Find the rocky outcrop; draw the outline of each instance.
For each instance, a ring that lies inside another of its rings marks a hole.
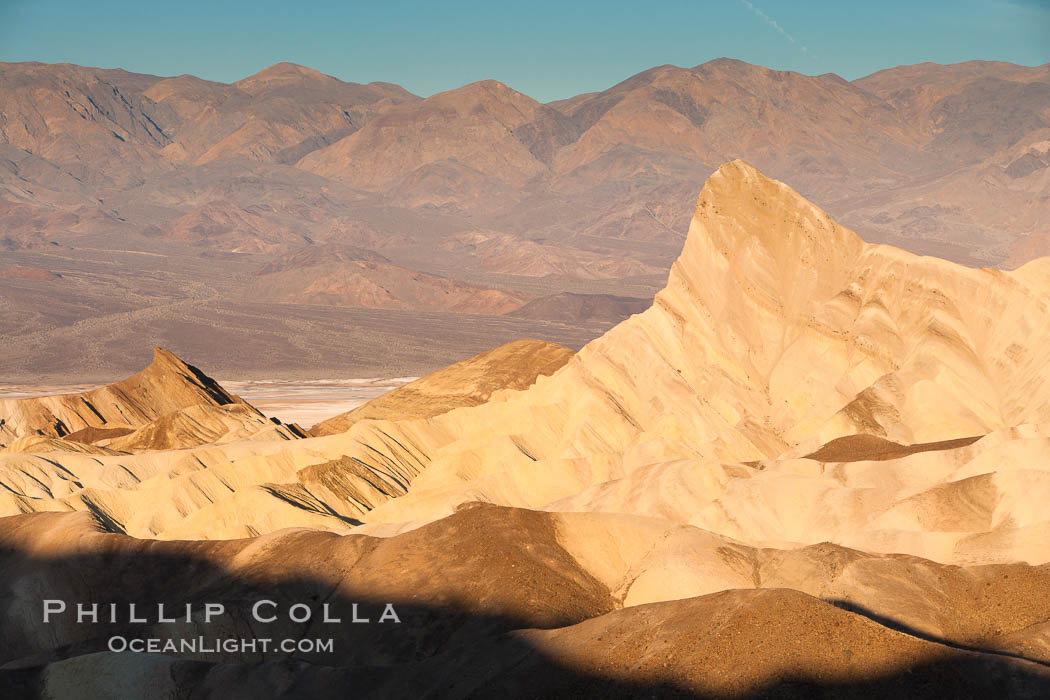
[[[356,422],[367,419],[398,420],[433,417],[457,408],[479,405],[488,401],[494,392],[502,390],[524,390],[531,386],[538,377],[551,374],[562,367],[573,356],[573,351],[556,343],[534,340],[518,340],[479,354],[400,387],[369,401],[359,408],[323,421],[309,430],[312,435],[319,436],[345,432]]]
[[[228,393],[212,379],[196,368],[183,362],[167,350],[156,348],[151,364],[144,370],[122,381],[79,394],[45,396],[13,400],[0,400],[0,439],[7,443],[25,435],[66,436],[86,428],[123,429],[140,427],[168,413],[200,404],[215,406],[244,403],[240,398]]]

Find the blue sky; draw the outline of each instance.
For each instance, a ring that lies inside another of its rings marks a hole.
[[[654,0],[618,3],[589,0],[531,0],[527,2],[452,0],[367,2],[278,2],[271,0],[188,0],[163,3],[121,0],[0,0],[0,61],[68,62],[166,75],[188,73],[229,83],[281,60],[307,65],[348,81],[393,81],[423,96],[490,77],[543,101],[603,89],[646,68],[667,63],[688,67],[722,56],[809,74],[833,72],[851,80],[885,67],[926,61],[951,62],[973,59],[1002,60],[1031,65],[1050,62],[1050,0],[961,0],[928,2],[889,0],[879,3],[767,0]]]

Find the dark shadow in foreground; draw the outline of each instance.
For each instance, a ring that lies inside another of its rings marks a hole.
[[[474,561],[460,562],[455,577],[436,569],[429,586],[369,593],[358,588],[353,563],[341,570],[339,558],[319,544],[335,545],[343,538],[317,535],[316,573],[298,564],[304,552],[284,553],[279,539],[275,547],[215,542],[147,542],[106,534],[102,545],[87,553],[42,557],[12,546],[0,549],[0,583],[8,593],[3,602],[0,653],[0,697],[101,697],[262,699],[267,698],[663,698],[687,697],[850,698],[1050,698],[1050,673],[1034,663],[943,647],[933,656],[910,660],[905,655],[883,670],[842,665],[807,676],[796,672],[801,666],[789,655],[771,665],[760,657],[772,649],[766,629],[751,629],[756,645],[732,658],[704,658],[692,652],[686,639],[657,671],[650,651],[660,632],[657,612],[684,600],[631,609],[629,632],[609,637],[571,626],[596,616],[589,582],[574,572],[549,585],[541,572],[525,576],[536,585],[523,588]],[[127,640],[219,638],[288,640],[306,645],[294,652],[237,650],[214,653],[141,654],[107,651],[114,636]],[[465,591],[470,568],[492,594],[483,601],[456,596],[457,585]],[[76,604],[100,603],[98,623],[76,619]],[[392,557],[378,574],[396,581],[407,559]],[[67,609],[42,623],[45,600],[63,600]],[[207,603],[224,605],[224,612],[206,623],[204,617]],[[332,651],[308,651],[311,640],[330,640]],[[378,620],[391,603],[400,622]],[[754,667],[775,668],[773,675],[749,676]],[[353,546],[377,548],[374,538],[361,537]],[[163,602],[171,622],[159,622],[157,604]],[[268,600],[257,612],[270,623],[253,620],[252,606]],[[697,618],[686,623],[702,631],[709,621]],[[131,621],[130,603],[146,623]],[[235,567],[226,565],[225,556],[242,558]],[[798,619],[796,627],[804,635],[808,619]],[[645,663],[624,664],[634,654]],[[571,658],[551,649],[572,649]],[[799,649],[787,643],[775,649]]]

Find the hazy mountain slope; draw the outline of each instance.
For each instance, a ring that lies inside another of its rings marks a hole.
[[[660,268],[626,257],[569,249],[564,246],[525,240],[509,234],[493,231],[464,231],[447,237],[441,247],[453,252],[467,261],[477,260],[483,270],[511,275],[552,279],[616,279],[661,274]]]
[[[381,83],[365,85],[344,82],[305,67],[280,62],[231,85],[210,83],[188,76],[167,79],[152,85],[145,95],[159,104],[169,106],[184,119],[165,154],[172,159],[200,164],[234,156],[288,163],[294,162],[309,152],[333,142],[355,131],[387,106],[419,99],[398,86]]]
[[[528,300],[528,295],[478,286],[450,278],[426,274],[385,262],[368,260],[347,260],[326,262],[264,274],[244,291],[245,298],[255,301],[369,308],[442,311],[499,315],[516,309]]]
[[[573,136],[572,131],[561,114],[494,80],[488,80],[437,94],[418,103],[398,107],[389,111],[373,124],[335,144],[310,155],[298,163],[299,167],[364,188],[377,188],[431,163],[452,160],[498,180],[518,185],[543,171],[550,156],[548,143],[560,145],[558,135]]]
[[[923,63],[886,69],[854,81],[855,85],[888,101],[910,122],[917,123],[926,140],[946,145],[952,142],[969,141],[972,147],[993,146],[997,139],[1003,145],[1012,145],[1041,119],[1037,94],[1050,77],[1050,65],[1031,67],[1002,62],[969,61],[950,65]],[[1000,119],[996,127],[991,116],[1005,114],[1023,115],[1020,120],[1010,118]],[[1027,103],[1015,99],[1024,95],[1034,102]],[[1000,101],[1009,96],[1015,98],[1009,103]],[[992,94],[997,94],[997,99],[986,99]]]
[[[635,313],[640,313],[650,306],[649,300],[609,295],[591,295],[568,293],[563,293],[532,300],[508,315],[517,317],[556,320],[567,322],[575,322],[597,320],[612,322],[618,322]]]
[[[974,259],[985,264],[1007,258],[1011,266],[1047,253],[1040,223],[1046,220],[1046,156],[1050,119],[1050,65],[1031,67],[987,61],[971,61],[949,65],[926,63],[883,70],[853,83],[886,100],[918,132],[923,160],[934,166],[935,175],[917,180],[890,195],[869,195],[841,202],[835,206],[854,210],[851,220],[860,228],[867,219],[873,231],[895,229],[901,233],[900,244],[925,252],[959,259],[955,246],[980,244],[988,249]],[[914,247],[908,241],[929,240],[929,248]]]
[[[789,172],[801,190],[826,200],[831,191],[842,197],[850,187],[863,187],[866,183],[908,169],[902,161],[913,146],[908,127],[888,105],[834,75],[811,77],[792,72],[774,71],[735,60],[719,59],[688,70],[669,65],[650,69],[573,106],[569,116],[581,131],[581,138],[559,157],[558,168],[565,172],[589,162],[619,143],[657,153],[676,153],[712,166],[742,156],[772,173],[786,177]],[[863,170],[861,179],[850,172]]]

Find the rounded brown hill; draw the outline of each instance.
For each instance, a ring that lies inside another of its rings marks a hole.
[[[482,404],[496,391],[503,389],[521,390],[530,387],[538,377],[552,374],[566,364],[575,352],[557,343],[525,339],[511,342],[449,366],[385,394],[352,411],[333,417],[314,426],[310,431],[313,436],[320,436],[345,432],[356,422],[367,419],[398,420],[432,417],[457,408]]]
[[[706,596],[635,607],[590,619],[577,625],[551,630],[531,630],[518,633],[537,652],[489,683],[488,692],[498,688],[513,696],[527,680],[537,697],[570,697],[572,692],[590,693],[599,684],[566,673],[542,675],[542,659],[557,658],[560,666],[573,670],[600,669],[602,676],[644,689],[662,689],[645,696],[718,698],[743,697],[811,698],[816,697],[1040,697],[1050,683],[1050,676],[1044,668],[1029,662],[956,649],[899,632],[800,592],[785,589],[729,590]]]

